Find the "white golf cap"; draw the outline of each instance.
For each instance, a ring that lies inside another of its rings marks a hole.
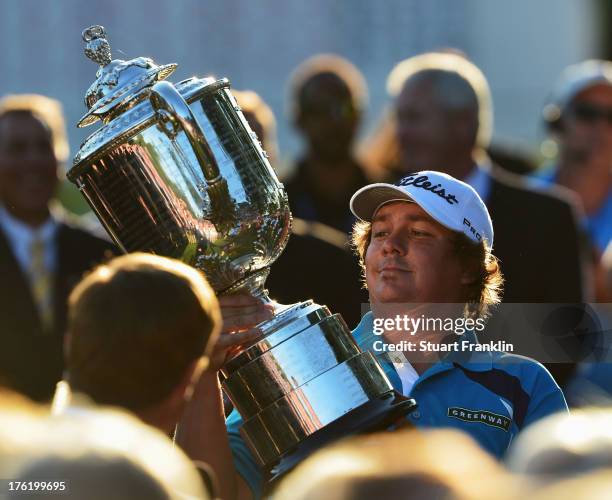
[[[476,191],[469,185],[453,177],[443,173],[434,171],[421,171],[407,175],[396,184],[380,183],[371,184],[360,189],[353,195],[350,201],[350,208],[353,214],[361,220],[370,222],[379,208],[386,203],[405,200],[414,202],[435,220],[451,230],[465,234],[469,239],[476,243],[486,240],[487,244],[492,248],[494,236],[492,222],[486,206]]]

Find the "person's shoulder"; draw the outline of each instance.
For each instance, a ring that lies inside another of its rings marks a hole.
[[[53,209],[53,215],[58,225],[58,230],[62,237],[67,238],[74,239],[111,249],[115,247],[106,233],[93,214],[80,215],[74,214],[62,209]]]
[[[100,236],[86,226],[75,225],[74,223],[61,222],[59,225],[59,233],[63,239],[75,245],[77,245],[82,249],[89,249],[100,250],[101,252],[110,251],[113,253],[118,253],[116,246],[108,239]]]
[[[512,389],[517,400],[522,401],[523,410],[520,428],[527,426],[539,419],[554,413],[569,410],[563,392],[551,374],[540,362],[524,356],[506,353],[498,353],[494,360],[494,366],[508,375],[507,379],[513,379]]]
[[[496,191],[501,195],[507,198],[512,197],[516,204],[538,205],[541,208],[558,211],[568,211],[573,212],[580,206],[576,195],[569,190],[561,186],[554,184],[548,184],[531,182],[528,177],[522,176],[504,171],[498,167],[492,169],[490,174]]]
[[[521,355],[497,351],[492,353],[492,368],[498,370],[502,371],[527,383],[534,383],[545,380],[550,382],[556,384],[552,376],[543,364],[534,359]]]
[[[121,253],[116,245],[111,242],[107,235],[101,230],[96,228],[95,222],[89,221],[85,217],[62,213],[58,216],[54,213],[58,226],[57,233],[58,247],[62,255],[69,255],[76,260],[74,264],[78,266],[77,261],[89,265],[90,262],[98,262],[106,260]]]
[[[540,368],[545,369],[545,367],[535,359],[522,355],[504,351],[492,351],[492,364],[494,368],[496,367],[502,369],[512,369],[512,367],[516,367],[516,368],[536,370]]]

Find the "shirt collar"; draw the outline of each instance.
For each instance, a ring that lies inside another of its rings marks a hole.
[[[33,228],[11,215],[5,207],[0,204],[0,225],[5,232],[7,237],[13,242],[18,241],[25,241],[30,242],[37,237],[42,239],[45,244],[50,243],[54,236],[57,229],[57,222],[52,215],[38,228]]]
[[[460,351],[456,352],[451,352],[424,372],[419,379],[420,381],[436,373],[447,370],[452,369],[455,364],[463,366],[473,371],[487,371],[491,369],[493,364],[492,355],[491,351],[472,351],[464,352]],[[380,336],[373,334],[373,315],[371,311],[365,314],[356,328],[353,333],[361,349],[373,351],[373,345],[376,340],[380,340]],[[479,344],[477,335],[473,331],[469,331],[458,337],[458,341],[467,341],[471,344]]]

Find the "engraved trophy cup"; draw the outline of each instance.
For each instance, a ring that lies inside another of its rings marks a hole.
[[[156,65],[151,59],[113,60],[103,27],[94,25],[83,32],[86,55],[100,65],[96,80],[87,91],[85,100],[88,111],[77,125],[83,127],[100,120],[103,125],[84,141],[68,173],[115,242],[126,252],[143,251],[176,258],[203,271],[218,295],[244,291],[269,301],[264,286],[270,266],[282,251],[290,234],[291,217],[283,184],[279,182],[255,134],[251,130],[230,91],[228,79],[190,78],[173,85],[165,80],[176,68],[176,64]],[[309,300],[279,308],[274,318],[259,325],[264,336],[228,362],[222,371],[222,387],[244,419],[241,433],[261,465],[279,475],[316,447],[342,435],[386,426],[414,408],[414,401],[396,394],[373,354],[360,351],[342,317]]]

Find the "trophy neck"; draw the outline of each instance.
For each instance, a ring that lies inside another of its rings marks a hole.
[[[269,266],[251,274],[240,280],[227,289],[220,293],[220,295],[247,294],[260,299],[265,303],[271,303],[271,300],[266,289],[264,288],[264,284],[270,272]]]

